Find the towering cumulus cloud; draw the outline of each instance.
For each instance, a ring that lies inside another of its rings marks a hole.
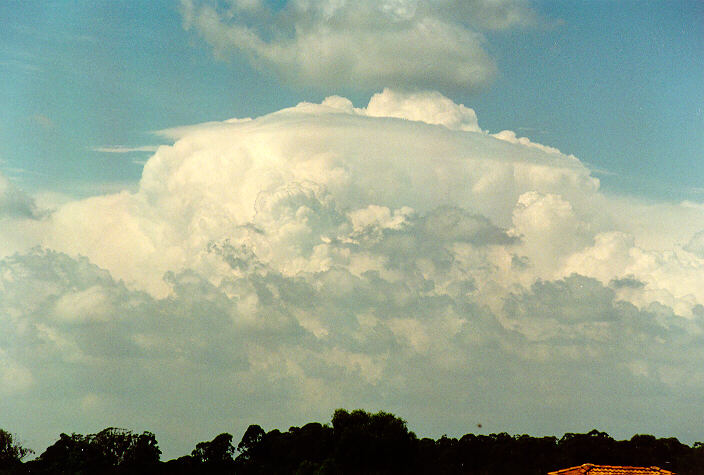
[[[111,423],[155,430],[163,446],[177,454],[191,449],[196,438],[224,430],[238,432],[252,422],[281,427],[311,419],[326,419],[334,407],[382,408],[403,415],[420,434],[466,432],[480,422],[489,430],[524,431],[539,434],[598,428],[623,436],[642,431],[693,439],[701,428],[689,415],[703,404],[704,264],[701,248],[704,219],[700,205],[647,204],[602,194],[598,182],[578,159],[506,131],[493,135],[481,130],[474,111],[437,93],[382,91],[363,109],[336,95],[319,104],[305,103],[254,119],[235,119],[162,131],[174,144],[160,147],[146,163],[138,190],[71,202],[44,216],[17,190],[5,185],[0,277],[0,405],[13,408],[10,418],[38,426],[49,410],[54,430],[92,431]],[[667,218],[679,226],[660,226]]]
[[[463,88],[481,86],[491,79],[497,69],[484,48],[480,30],[499,29],[531,23],[535,14],[520,0],[445,0],[426,2],[415,0],[333,0],[289,1],[281,11],[274,11],[262,0],[230,1],[218,8],[218,3],[182,0],[181,7],[185,26],[198,32],[222,56],[235,52],[245,55],[257,67],[274,72],[282,78],[297,84],[361,88],[378,88],[390,84],[404,87]]]

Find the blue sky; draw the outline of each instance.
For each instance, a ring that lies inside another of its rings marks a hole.
[[[0,125],[2,170],[30,190],[48,189],[73,194],[89,193],[92,184],[119,182],[134,183],[140,176],[144,152],[121,156],[90,151],[96,147],[152,145],[159,142],[150,131],[210,120],[259,115],[306,100],[319,100],[329,94],[344,94],[361,106],[375,90],[326,87],[292,87],[265,72],[254,70],[243,58],[233,54],[218,60],[195,32],[184,30],[178,4],[168,1],[140,2],[6,2],[0,6],[1,35],[0,66],[4,78],[0,91],[3,108]],[[509,129],[572,154],[595,167],[607,191],[658,198],[701,200],[701,185],[704,181],[704,118],[701,109],[704,98],[704,7],[697,1],[654,2],[535,2],[534,7],[541,17],[540,25],[486,32],[488,50],[498,65],[497,79],[477,91],[443,90],[455,101],[476,109],[482,127],[493,132]]]
[[[126,157],[90,152],[93,148],[113,145],[136,146],[160,143],[150,132],[168,127],[244,115],[260,114],[297,102],[299,96],[251,70],[246,64],[232,60],[226,62],[214,60],[208,49],[182,27],[177,2],[116,2],[3,2],[1,18],[5,26],[2,33],[3,77],[2,100],[5,105],[2,121],[3,169],[31,189],[45,188],[66,193],[79,193],[82,185],[107,182],[137,182],[141,173],[140,166],[132,164],[132,159],[145,159],[144,154]]]
[[[488,127],[502,127],[516,129],[527,126],[549,135],[534,138],[576,155],[596,167],[619,175],[601,177],[607,189],[675,199],[686,197],[700,201],[702,197],[689,192],[703,182],[704,116],[701,109],[704,99],[704,7],[700,2],[683,1],[663,2],[564,1],[560,2],[540,2],[537,7],[552,19],[561,19],[563,23],[545,31],[531,31],[496,37],[496,51],[503,74],[486,95],[480,95],[473,104]],[[500,118],[492,104],[505,105],[511,112],[504,114],[505,125],[499,125]]]
[[[471,430],[555,435],[599,429],[621,438],[640,433],[677,437],[688,443],[704,439],[701,423],[690,415],[704,407],[704,133],[704,5],[695,1],[329,0],[44,1],[9,1],[0,4],[0,422],[39,453],[62,432],[95,433],[109,426],[155,431],[166,459],[189,453],[197,443],[225,431],[237,437],[253,422],[269,429],[328,419],[336,407],[387,410],[405,418],[419,436],[461,435]]]

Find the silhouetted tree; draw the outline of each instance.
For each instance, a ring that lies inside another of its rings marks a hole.
[[[562,462],[564,466],[583,464],[585,459],[596,464],[617,464],[621,462],[618,459],[618,444],[606,433],[594,429],[586,434],[568,433],[564,434],[558,443],[558,449],[562,456]]]
[[[100,467],[101,462],[98,451],[91,447],[86,438],[80,434],[75,434],[69,435],[61,433],[58,440],[44,451],[36,462],[32,463],[33,471],[37,471],[40,473],[85,473],[85,471],[92,468],[96,469]]]
[[[276,429],[266,432],[259,425],[249,425],[235,450],[230,433],[220,434],[211,441],[198,443],[191,454],[163,463],[159,462],[160,449],[152,432],[137,433],[110,427],[92,435],[64,434],[37,459],[22,463],[22,458],[31,452],[19,445],[7,432],[0,430],[0,467],[0,474],[170,474],[200,474],[225,473],[238,475],[271,474],[403,474],[474,475],[543,475],[549,471],[589,462],[612,465],[656,465],[682,475],[704,475],[704,444],[696,443],[691,447],[673,438],[657,438],[651,435],[635,435],[629,440],[616,441],[606,433],[595,430],[585,434],[567,433],[562,438],[496,433],[488,435],[467,434],[458,439],[444,436],[436,440],[425,438],[420,440],[408,429],[404,420],[389,413],[338,409],[334,413],[330,424],[310,423],[283,432]],[[232,460],[236,449],[239,455]]]
[[[34,452],[30,449],[22,447],[14,438],[12,434],[0,428],[0,470],[10,469],[20,464],[21,464],[23,458]]]
[[[131,443],[127,449],[123,457],[122,465],[126,467],[139,467],[145,469],[153,466],[159,462],[161,451],[158,446],[158,443],[154,434],[150,432],[146,431],[141,434],[132,438]]]
[[[245,432],[240,442],[237,447],[237,451],[241,454],[237,458],[244,462],[248,461],[256,456],[256,449],[263,439],[266,433],[259,425],[250,425]]]
[[[407,472],[412,467],[416,455],[415,450],[417,439],[414,433],[408,431],[404,420],[388,413],[382,412],[371,414],[362,410],[355,410],[350,413],[343,409],[339,409],[334,412],[332,422],[335,444],[335,460],[344,473],[358,473],[362,470],[371,473],[384,473]]]
[[[232,443],[233,436],[228,433],[222,433],[209,442],[200,442],[192,452],[191,456],[196,463],[203,464],[206,471],[212,472],[225,470],[232,467],[233,463],[233,456],[235,449]]]
[[[38,460],[27,465],[33,473],[115,473],[127,471],[134,473],[151,471],[159,463],[160,451],[154,435],[150,432],[145,432],[139,435],[124,429],[114,428],[106,428],[98,433],[85,436],[75,433],[70,436],[64,433],[61,434],[59,440],[45,450],[40,456]]]

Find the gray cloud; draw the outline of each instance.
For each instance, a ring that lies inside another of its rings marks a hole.
[[[222,57],[232,52],[246,56],[257,68],[273,72],[284,80],[300,85],[312,85],[322,88],[345,86],[354,89],[376,89],[389,85],[397,87],[454,89],[480,87],[491,81],[496,71],[496,66],[485,50],[483,37],[478,31],[490,29],[501,29],[534,23],[537,17],[525,2],[516,0],[488,1],[465,1],[447,0],[428,2],[405,0],[343,2],[324,0],[302,2],[290,1],[280,10],[274,11],[262,1],[241,2],[235,1],[219,6],[207,2],[183,0],[180,5],[185,27],[197,31]]]
[[[1,174],[0,175],[0,219],[4,217],[36,219],[40,216],[33,198],[25,193]]]
[[[463,433],[481,421],[488,429],[550,433],[587,429],[594,425],[623,437],[639,431],[675,434],[688,440],[698,434],[695,422],[681,416],[680,408],[701,400],[704,375],[700,367],[702,322],[685,320],[663,306],[642,310],[615,299],[614,292],[594,280],[576,275],[557,281],[541,282],[507,299],[500,313],[490,311],[471,288],[455,292],[414,285],[412,280],[393,281],[373,271],[357,276],[341,268],[289,277],[259,265],[237,266],[218,286],[192,270],[166,275],[172,293],[160,300],[131,289],[85,259],[39,249],[0,261],[0,318],[4,402],[17,409],[6,423],[16,427],[42,427],[42,436],[32,431],[24,435],[36,444],[51,442],[51,431],[87,431],[114,423],[155,430],[169,457],[187,452],[199,440],[218,430],[241,431],[251,422],[280,427],[310,419],[325,420],[336,406],[384,407],[405,416],[420,434]],[[257,260],[223,244],[219,257],[226,261],[231,253],[244,260]],[[38,407],[53,414],[48,428],[42,412],[29,410]]]
[[[685,247],[686,250],[704,259],[704,230],[695,234],[690,240]]]
[[[618,289],[625,288],[636,289],[640,289],[644,287],[645,283],[637,279],[632,276],[626,276],[619,279],[614,279],[610,281],[609,286]]]

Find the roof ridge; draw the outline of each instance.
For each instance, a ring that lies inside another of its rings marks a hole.
[[[646,475],[650,474],[659,475],[675,475],[674,472],[655,466],[651,466],[611,465],[602,465],[590,463],[583,464],[555,471],[549,472],[548,475],[566,475],[575,474],[588,475],[590,474],[597,475],[602,472],[605,475],[610,475],[604,472],[615,472],[611,475],[627,475],[631,472],[635,475]]]

